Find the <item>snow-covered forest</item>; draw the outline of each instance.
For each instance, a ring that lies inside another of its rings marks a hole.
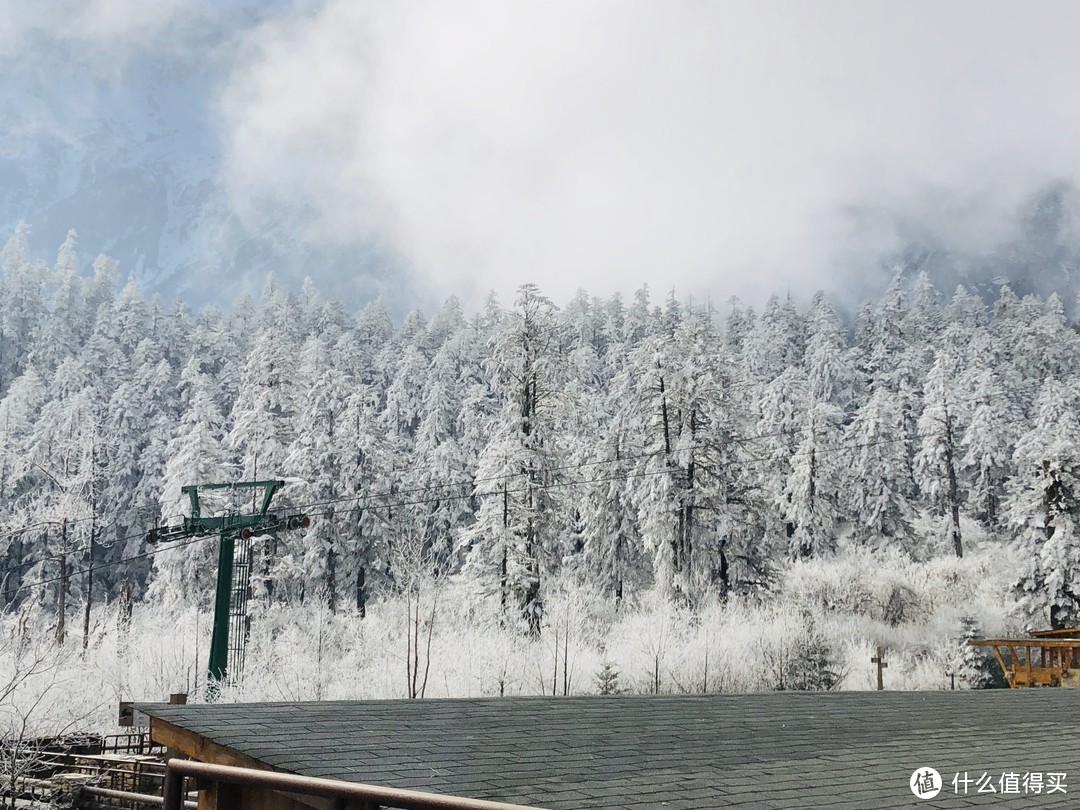
[[[806,303],[778,293],[760,307],[685,299],[676,290],[551,302],[536,285],[468,312],[453,297],[433,313],[412,312],[398,325],[379,300],[352,314],[308,284],[296,296],[269,282],[259,300],[239,299],[228,312],[149,300],[105,256],[84,267],[72,233],[50,267],[32,260],[24,230],[3,247],[0,281],[0,593],[4,614],[2,660],[11,664],[28,649],[56,657],[49,687],[106,726],[118,700],[202,689],[216,567],[217,539],[148,546],[148,529],[180,522],[187,508],[183,485],[279,477],[289,482],[274,506],[307,512],[313,525],[256,543],[246,677],[223,696],[289,698],[872,687],[872,649],[890,648],[889,688],[946,688],[952,670],[964,685],[981,685],[984,673],[960,643],[965,634],[1080,622],[1080,384],[1080,339],[1059,296],[1020,298],[1005,286],[991,303],[963,289],[942,291],[900,266],[884,296],[847,313],[822,292]],[[212,504],[219,510],[251,510],[227,496]]]

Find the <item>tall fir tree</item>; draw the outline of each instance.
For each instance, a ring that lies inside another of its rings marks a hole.
[[[959,483],[959,451],[960,429],[950,373],[953,364],[945,354],[939,352],[929,373],[924,390],[923,410],[918,422],[918,429],[921,445],[915,459],[915,478],[925,501],[932,511],[946,520],[948,539],[957,557],[963,557],[963,546],[960,521],[961,495]]]
[[[1031,615],[1048,619],[1053,630],[1080,625],[1080,421],[1077,417],[1077,394],[1071,386],[1049,377],[1042,385],[1036,403],[1033,427],[1018,440],[1014,455],[1017,473],[1010,486],[1009,522],[1025,563],[1017,584],[1022,606]]]

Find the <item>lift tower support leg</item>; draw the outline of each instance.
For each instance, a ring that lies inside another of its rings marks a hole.
[[[229,643],[230,598],[232,591],[233,570],[235,549],[235,535],[231,532],[223,532],[220,537],[220,544],[213,628],[208,670],[211,682],[220,685],[225,681]]]

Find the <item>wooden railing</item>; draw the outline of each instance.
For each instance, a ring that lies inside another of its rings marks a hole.
[[[271,791],[298,798],[317,797],[328,800],[328,806],[334,808],[358,808],[362,810],[383,810],[388,807],[397,810],[543,810],[535,807],[407,790],[269,771],[210,764],[173,758],[169,761],[165,778],[163,810],[181,810],[184,777],[195,777],[200,791],[207,790],[213,793],[211,805],[220,810],[237,810],[259,807],[255,794],[246,802],[243,789]]]
[[[1066,631],[1042,631],[1031,638],[997,639],[976,639],[968,641],[968,645],[991,648],[995,657],[1011,687],[1059,686],[1080,687],[1080,638],[1059,638],[1062,632],[1075,633],[1074,629]]]

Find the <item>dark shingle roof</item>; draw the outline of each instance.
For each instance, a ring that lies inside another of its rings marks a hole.
[[[1076,723],[1080,716],[1080,689],[1035,689],[939,692],[776,693],[744,695],[603,697],[191,705],[140,704],[140,710],[280,769],[303,774],[570,810],[584,808],[659,808],[690,810],[719,807],[961,807],[973,804],[1048,808],[1080,805],[1080,759]],[[978,795],[973,781],[966,797],[953,793],[952,778],[958,772],[974,780],[987,773],[996,785],[1004,772],[1065,772],[1068,794],[1037,795]],[[946,787],[935,800],[917,801],[908,787],[912,772],[927,765],[942,773]]]

